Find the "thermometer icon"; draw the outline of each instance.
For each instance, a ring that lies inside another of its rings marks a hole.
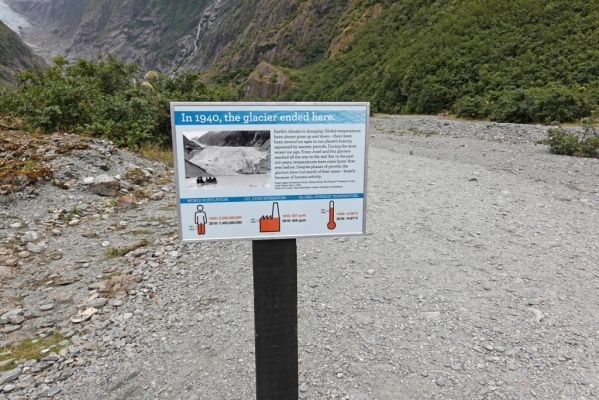
[[[335,218],[334,201],[330,201],[329,206],[329,221],[327,225],[327,228],[330,230],[334,230],[336,227]]]

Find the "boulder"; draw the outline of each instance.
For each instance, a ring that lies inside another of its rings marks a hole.
[[[94,182],[88,185],[88,190],[91,192],[101,196],[108,196],[112,197],[118,195],[119,191],[121,187],[119,180],[113,177],[106,175],[101,175],[94,178]]]

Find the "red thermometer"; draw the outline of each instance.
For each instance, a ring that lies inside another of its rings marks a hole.
[[[333,230],[336,228],[336,224],[334,220],[335,219],[334,202],[335,201],[330,201],[329,206],[329,221],[327,225],[327,227],[329,230]]]

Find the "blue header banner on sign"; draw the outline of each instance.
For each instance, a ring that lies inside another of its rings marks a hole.
[[[203,111],[199,112],[195,111],[178,111],[174,113],[175,119],[175,125],[180,126],[190,125],[203,126],[226,125],[273,125],[284,124],[288,125],[303,124],[356,124],[365,123],[367,117],[366,112],[348,111],[343,111],[301,110],[296,111]]]
[[[300,195],[288,195],[266,196],[225,197],[188,198],[180,198],[180,204],[207,203],[230,203],[247,202],[270,201],[293,201],[316,200],[356,199],[364,199],[364,193],[345,193],[343,194],[322,194]]]

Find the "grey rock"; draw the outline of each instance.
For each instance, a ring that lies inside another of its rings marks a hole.
[[[42,253],[44,249],[44,247],[40,245],[30,242],[26,244],[26,250],[32,253],[37,254]]]
[[[0,323],[4,324],[8,323],[12,324],[17,325],[21,324],[25,319],[23,315],[23,310],[21,309],[14,309],[5,313],[1,316],[0,317]]]
[[[45,395],[50,398],[53,398],[63,390],[57,387],[53,387],[46,390]]]
[[[2,386],[15,380],[21,375],[22,369],[18,367],[0,374],[0,386]]]
[[[124,304],[123,300],[119,299],[114,299],[109,301],[109,305],[113,306],[114,307],[120,307]]]
[[[7,266],[0,266],[0,279],[12,277],[14,273],[13,273],[12,269]]]
[[[89,300],[86,304],[88,305],[87,306],[99,309],[103,307],[107,304],[108,300],[109,299],[99,297]]]
[[[37,232],[33,231],[28,231],[21,237],[21,241],[24,243],[32,242],[37,241],[39,236]]]
[[[60,356],[57,354],[53,352],[51,353],[50,353],[42,359],[44,360],[42,361],[55,362],[59,360],[60,360]]]
[[[107,175],[100,175],[93,180],[95,181],[87,186],[89,191],[95,194],[102,196],[108,196],[112,197],[118,195],[121,187],[119,180],[114,178]]]
[[[55,305],[53,304],[55,303],[47,303],[49,304],[45,304],[41,306],[40,305],[40,310],[43,311],[49,311],[53,309]]]
[[[2,389],[3,393],[11,393],[17,387],[13,384],[6,384]]]
[[[533,307],[529,307],[528,309],[529,311],[532,315],[533,320],[537,323],[540,323],[545,317],[545,316],[542,311],[538,309]]]
[[[31,257],[31,252],[27,251],[22,251],[18,253],[17,252],[17,256],[22,259],[25,259]]]

